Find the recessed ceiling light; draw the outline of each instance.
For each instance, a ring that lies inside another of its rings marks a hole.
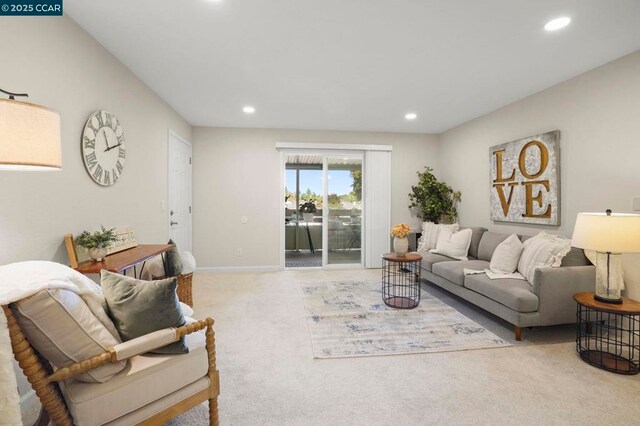
[[[243,107],[243,112],[247,114],[253,114],[255,112],[255,108],[252,106],[247,106]]]
[[[545,24],[544,29],[547,31],[555,31],[563,28],[567,26],[571,22],[571,18],[567,17],[559,17],[561,18],[554,19]]]
[[[417,114],[415,113],[409,113],[405,114],[405,119],[408,120],[415,120],[417,118]]]

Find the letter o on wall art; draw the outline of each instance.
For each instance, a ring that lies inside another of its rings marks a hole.
[[[490,164],[491,194],[490,198],[491,220],[498,221],[560,226],[560,153],[559,149],[560,131],[557,130],[490,147]]]

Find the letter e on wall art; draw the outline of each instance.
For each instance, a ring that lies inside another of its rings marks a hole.
[[[490,147],[490,164],[491,194],[490,198],[491,220],[498,221],[560,226],[560,152],[559,148],[560,132],[557,130]]]

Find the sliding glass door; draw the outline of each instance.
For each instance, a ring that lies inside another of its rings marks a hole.
[[[323,252],[323,265],[361,265],[363,259],[362,254],[363,250],[362,237],[363,224],[362,215],[363,211],[362,184],[363,155],[344,155],[324,155],[323,160],[324,181],[323,220],[324,224],[323,247],[327,247]]]

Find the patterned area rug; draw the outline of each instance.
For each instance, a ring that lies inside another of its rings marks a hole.
[[[385,305],[381,297],[381,285],[379,281],[338,281],[326,283],[303,284],[302,288],[310,333],[315,358],[330,358],[372,356],[469,350],[474,349],[507,347],[511,345],[486,329],[434,297],[423,291],[419,306],[410,310],[403,310],[391,308]]]

